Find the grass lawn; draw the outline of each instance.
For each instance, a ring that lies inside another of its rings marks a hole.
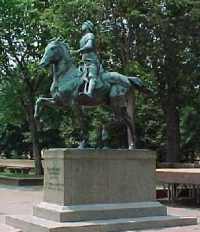
[[[0,178],[3,177],[18,178],[31,178],[36,176],[33,174],[28,174],[16,173],[4,172],[0,172]]]

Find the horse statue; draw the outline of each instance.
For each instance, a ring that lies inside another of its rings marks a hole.
[[[72,58],[68,44],[60,40],[53,40],[46,46],[44,54],[39,65],[45,68],[52,64],[53,76],[53,81],[50,88],[51,98],[43,97],[39,97],[36,102],[35,109],[35,117],[38,117],[43,105],[60,107],[63,109],[67,109],[67,107],[72,107],[77,111],[81,130],[80,134],[81,140],[78,148],[84,148],[86,143],[86,126],[84,122],[84,115],[82,109],[84,107],[109,106],[117,117],[124,122],[128,129],[130,136],[129,149],[134,149],[135,145],[135,140],[134,127],[130,115],[127,110],[129,99],[134,96],[132,93],[135,88],[145,93],[145,88],[141,80],[137,77],[129,77],[116,72],[108,72],[101,69],[94,91],[93,97],[91,98],[84,94],[84,89],[86,84],[83,76],[83,70],[79,67],[75,67],[73,56]]]

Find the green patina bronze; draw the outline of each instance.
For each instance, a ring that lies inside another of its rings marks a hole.
[[[67,107],[72,107],[77,111],[79,118],[81,130],[81,136],[80,149],[85,146],[86,137],[83,110],[82,112],[82,107],[95,107],[99,105],[105,105],[110,107],[116,115],[118,117],[123,120],[130,132],[131,136],[131,140],[129,143],[129,148],[134,148],[135,141],[134,140],[135,135],[131,118],[127,111],[127,106],[128,98],[133,94],[129,94],[136,88],[142,91],[145,89],[141,80],[137,77],[129,77],[116,72],[107,72],[102,69],[96,54],[95,42],[95,38],[92,32],[93,25],[90,21],[86,21],[82,28],[84,33],[80,43],[80,48],[76,53],[81,53],[84,64],[84,68],[76,67],[72,58],[68,44],[57,39],[50,42],[47,46],[44,54],[41,60],[40,64],[43,68],[52,65],[53,73],[53,81],[50,90],[52,98],[39,97],[36,102],[35,111],[35,117],[38,117],[42,105],[48,105],[62,107],[63,109],[67,109]]]
[[[98,57],[96,53],[96,44],[95,37],[93,33],[93,30],[94,26],[92,22],[88,20],[82,24],[82,29],[83,35],[80,41],[80,49],[76,52],[81,53],[82,57],[82,60],[84,64],[84,76],[85,80],[87,83],[85,86],[84,92],[88,97],[92,97],[94,89],[95,89],[97,79],[99,75],[100,69],[100,63]]]

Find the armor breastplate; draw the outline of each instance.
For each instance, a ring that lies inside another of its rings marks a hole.
[[[82,54],[82,60],[86,62],[95,63],[95,64],[99,63],[98,56],[97,58],[96,51],[96,45],[95,38],[94,34],[90,33],[85,34],[81,39],[80,42],[80,48],[84,47],[87,44],[88,40],[92,40],[93,47],[89,50],[83,53]]]

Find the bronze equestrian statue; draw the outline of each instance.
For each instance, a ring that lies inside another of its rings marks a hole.
[[[40,62],[40,66],[45,67],[52,65],[53,69],[53,81],[50,88],[51,98],[39,97],[36,102],[35,109],[35,117],[38,117],[42,106],[45,105],[61,107],[65,110],[69,107],[73,107],[78,112],[81,131],[81,139],[79,148],[84,148],[87,140],[85,130],[86,132],[86,126],[84,123],[84,115],[81,107],[95,107],[100,105],[105,106],[109,106],[118,118],[120,118],[126,125],[130,132],[131,138],[129,142],[129,149],[135,148],[135,139],[134,130],[131,118],[127,111],[128,103],[133,94],[130,94],[136,89],[143,92],[147,91],[142,82],[138,77],[129,77],[116,72],[109,72],[102,69],[96,54],[96,51],[94,34],[92,33],[93,25],[90,21],[86,21],[82,27],[84,34],[80,42],[80,48],[76,53],[81,53],[84,64],[83,69],[75,66],[74,60],[71,54],[68,44],[58,39],[50,42],[45,49],[45,52]]]

